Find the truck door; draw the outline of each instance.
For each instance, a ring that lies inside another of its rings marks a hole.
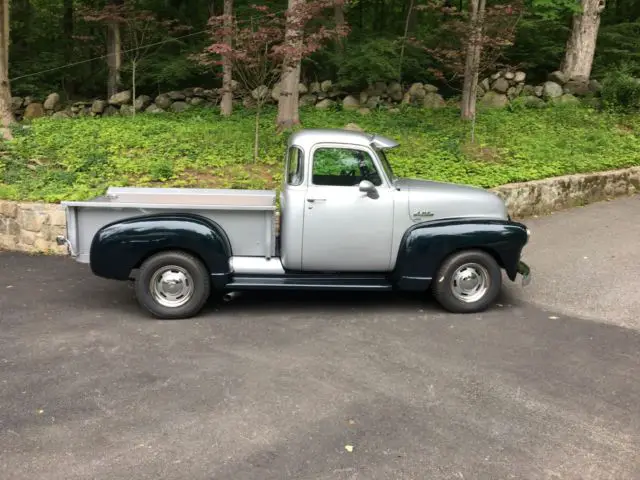
[[[394,211],[394,189],[387,181],[369,149],[363,147],[338,145],[324,145],[315,148],[311,153],[311,173],[305,198],[302,253],[302,267],[304,271],[383,272],[390,269]],[[368,193],[360,190],[360,182],[366,179],[375,186],[374,191]]]

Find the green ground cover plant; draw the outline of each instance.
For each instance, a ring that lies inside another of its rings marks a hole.
[[[61,119],[41,118],[15,132],[15,139],[0,146],[0,198],[34,201],[82,200],[103,194],[108,186],[143,186],[241,188],[259,189],[278,188],[282,178],[283,154],[287,136],[275,134],[273,108],[264,113],[261,120],[262,137],[259,162],[253,162],[253,112],[239,109],[231,118],[223,118],[213,109],[194,110],[179,114],[142,114],[132,117]],[[301,110],[301,117],[305,127],[341,127],[355,122],[366,131],[382,134],[398,140],[401,146],[388,154],[396,175],[473,185],[488,188],[508,183],[575,173],[584,173],[640,165],[640,115],[599,111],[582,105],[556,105],[539,109],[520,108],[516,105],[509,109],[480,112],[476,127],[476,143],[469,143],[469,125],[459,120],[459,110],[452,107],[439,110],[407,109],[399,112],[375,111],[368,115],[339,110],[321,111],[314,109]]]

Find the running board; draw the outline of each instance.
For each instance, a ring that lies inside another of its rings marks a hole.
[[[241,275],[233,277],[232,281],[225,286],[226,290],[263,290],[267,289],[280,290],[284,289],[295,290],[354,290],[377,291],[389,291],[394,289],[385,276],[311,275],[260,276]]]

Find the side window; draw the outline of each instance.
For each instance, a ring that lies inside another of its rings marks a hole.
[[[301,185],[303,178],[303,155],[300,149],[296,147],[290,147],[288,152],[287,175],[287,182],[289,185],[296,186]]]
[[[382,182],[381,178],[370,155],[364,151],[354,149],[342,148],[319,148],[314,152],[313,164],[312,181],[314,185],[337,186],[356,186],[363,180],[369,180],[376,186],[380,186]]]

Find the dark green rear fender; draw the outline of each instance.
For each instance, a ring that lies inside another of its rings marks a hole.
[[[92,241],[90,256],[90,264],[93,273],[98,276],[111,279],[126,280],[130,277],[132,270],[138,267],[148,257],[160,251],[176,249],[193,254],[203,261],[211,274],[214,286],[221,287],[227,283],[229,275],[229,259],[232,254],[230,242],[223,229],[216,223],[202,216],[182,213],[162,213],[135,217],[105,225],[97,232]]]
[[[481,219],[459,219],[439,220],[413,225],[405,234],[401,242],[396,264],[391,277],[393,281],[399,288],[409,290],[422,290],[427,288],[443,260],[451,254],[461,250],[474,249],[481,249],[493,255],[512,281],[516,278],[521,251],[528,241],[527,227],[521,223],[505,220],[493,220]]]

